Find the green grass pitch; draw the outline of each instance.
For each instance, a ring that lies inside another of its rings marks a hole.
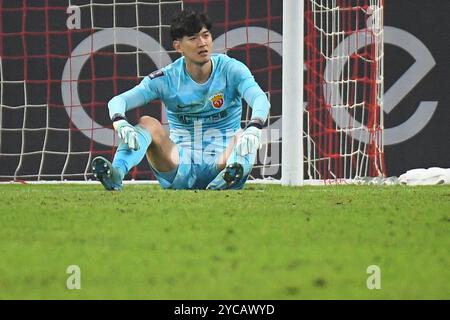
[[[0,299],[432,299],[450,299],[450,186],[407,187],[403,186],[339,186],[291,188],[274,185],[248,185],[243,191],[164,191],[155,185],[127,185],[123,192],[105,192],[100,185],[0,185]],[[68,290],[65,283],[71,274],[66,273],[68,265],[78,265],[81,271],[81,290]],[[381,289],[368,290],[367,285],[367,268],[372,265],[380,266]]]

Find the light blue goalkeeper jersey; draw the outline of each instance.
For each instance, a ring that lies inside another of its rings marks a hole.
[[[267,118],[270,106],[267,97],[255,81],[253,76],[247,67],[239,61],[224,54],[211,55],[212,65],[212,73],[207,82],[200,84],[194,81],[186,70],[184,57],[179,58],[171,64],[146,76],[136,87],[112,99],[108,105],[111,117],[117,113],[124,114],[128,111],[156,99],[160,99],[165,105],[170,131],[170,137],[176,144],[198,150],[215,149],[215,153],[225,148],[231,138],[240,128],[242,109],[241,97],[252,107],[252,119],[258,118],[264,122]]]

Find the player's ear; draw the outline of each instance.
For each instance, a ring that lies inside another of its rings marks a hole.
[[[180,40],[174,40],[173,43],[173,47],[178,53],[182,53],[180,42]]]

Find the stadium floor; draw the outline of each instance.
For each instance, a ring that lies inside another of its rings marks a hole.
[[[155,185],[128,185],[123,192],[105,192],[100,185],[0,185],[0,299],[415,299],[450,299],[450,186],[407,187],[403,186],[310,186],[297,188],[254,184],[241,191],[164,191]],[[81,290],[70,290],[65,286],[70,275],[66,269],[72,265],[79,265]],[[371,267],[378,266],[381,289],[368,289],[367,282],[375,284]]]

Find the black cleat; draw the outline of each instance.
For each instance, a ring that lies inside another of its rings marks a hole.
[[[122,179],[117,169],[113,167],[111,163],[103,157],[99,156],[94,158],[92,162],[92,170],[94,177],[98,179],[106,189],[111,191],[116,190],[122,190],[123,186],[122,183]]]

